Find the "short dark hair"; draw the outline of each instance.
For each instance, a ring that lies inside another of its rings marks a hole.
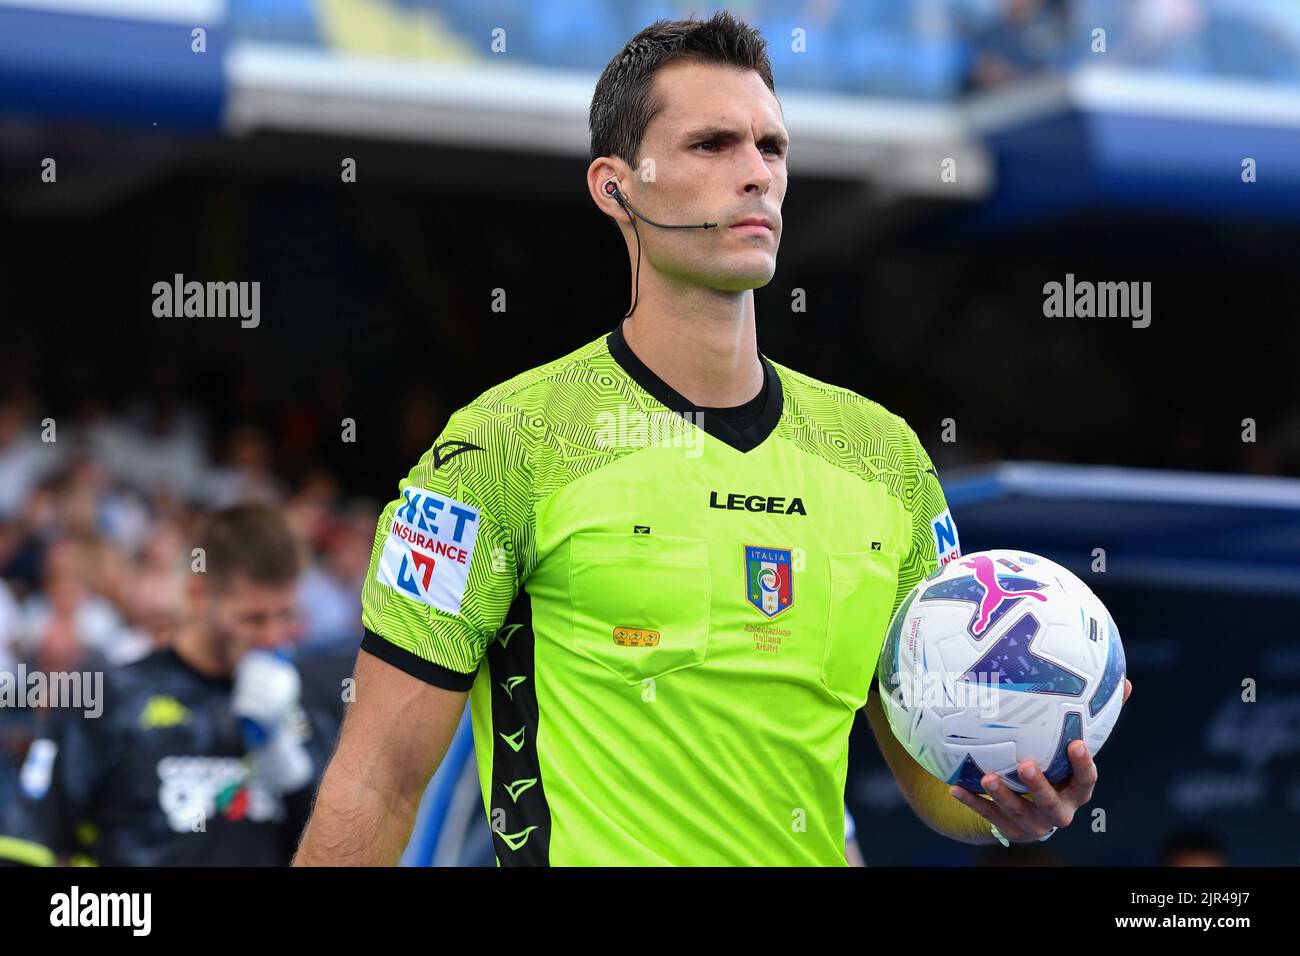
[[[685,59],[755,71],[775,95],[766,41],[757,30],[721,10],[705,22],[694,18],[672,21],[660,19],[636,34],[606,66],[595,87],[589,114],[591,160],[604,156],[618,156],[635,168],[646,128],[665,105],[656,97],[653,85],[654,74],[667,63]]]
[[[298,546],[287,522],[279,510],[261,503],[244,503],[223,508],[208,516],[199,537],[199,544],[203,549],[204,571],[211,584],[219,590],[227,587],[235,575],[241,575],[259,584],[280,585],[292,583],[300,571]]]

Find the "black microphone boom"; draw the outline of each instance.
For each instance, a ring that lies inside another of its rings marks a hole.
[[[615,181],[611,180],[605,184],[605,191],[611,196],[627,211],[650,224],[662,228],[701,228],[705,229],[717,227],[718,223],[714,222],[706,222],[698,224],[661,224],[645,216],[635,209],[622,193]],[[635,220],[632,221],[635,229]]]
[[[608,180],[605,185],[605,192],[615,199],[624,210],[629,213],[629,219],[632,224],[637,243],[637,257],[636,276],[634,284],[634,294],[632,304],[624,318],[629,317],[634,310],[639,299],[639,269],[641,256],[639,234],[636,224],[637,219],[643,220],[650,224],[659,228],[674,229],[683,229],[698,228],[707,229],[716,227],[719,223],[713,222],[706,222],[698,224],[665,224],[659,223],[639,213],[623,195],[614,180]]]

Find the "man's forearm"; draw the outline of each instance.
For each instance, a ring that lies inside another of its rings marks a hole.
[[[995,843],[990,824],[951,795],[949,785],[926,771],[910,756],[895,736],[884,714],[877,690],[873,688],[864,710],[882,753],[906,799],[923,822],[938,833],[960,842],[977,845]]]
[[[931,829],[956,841],[976,845],[992,844],[997,842],[989,822],[961,803],[950,794],[948,784],[927,774],[925,778],[914,780],[907,795],[910,803],[917,814]]]
[[[370,782],[366,774],[351,771],[336,758],[325,772],[312,812],[293,862],[293,866],[391,866],[396,864],[409,839],[418,807],[418,800],[407,800]]]

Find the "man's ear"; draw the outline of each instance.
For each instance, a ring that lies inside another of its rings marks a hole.
[[[628,170],[625,164],[615,158],[602,157],[592,162],[588,169],[589,184],[594,198],[601,210],[617,219],[624,216],[621,206],[606,190],[606,184],[611,180],[615,180],[621,188],[626,184]]]

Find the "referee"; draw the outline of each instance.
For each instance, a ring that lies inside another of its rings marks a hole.
[[[757,349],[753,292],[774,276],[789,144],[762,37],[724,12],[707,21],[659,21],[635,36],[604,70],[592,99],[589,193],[628,241],[633,307],[617,328],[573,352],[494,387],[456,412],[381,515],[362,598],[365,632],[356,670],[356,693],[296,857],[297,864],[393,864],[406,844],[424,787],[445,753],[469,697],[482,792],[499,865],[846,865],[844,796],[850,725],[864,704],[891,767],[913,807],[935,830],[968,843],[993,843],[990,820],[1011,840],[1038,840],[1089,797],[1096,771],[1087,755],[1075,760],[1075,783],[1059,794],[1044,783],[1033,804],[1014,794],[975,813],[895,743],[871,686],[890,615],[916,582],[961,552],[937,474],[911,427],[873,401],[782,367]]]

